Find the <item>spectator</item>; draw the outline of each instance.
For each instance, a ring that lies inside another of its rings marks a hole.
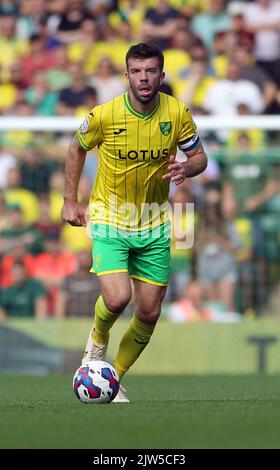
[[[195,278],[192,278],[186,286],[185,289],[185,293],[178,300],[171,304],[168,310],[167,317],[171,322],[182,323],[188,322],[190,323],[202,321],[208,321],[226,323],[235,323],[240,321],[241,315],[235,312],[226,312],[217,304],[210,304],[204,301],[202,284]]]
[[[4,289],[0,292],[0,317],[4,318],[7,317],[34,317],[38,319],[46,317],[46,290],[40,281],[36,279],[31,279],[27,277],[27,273],[24,265],[20,262],[16,262],[12,269],[13,284],[11,286]]]
[[[28,43],[17,38],[16,33],[16,17],[12,14],[5,14],[0,16],[0,48],[1,52],[0,59],[0,66],[1,74],[3,79],[8,80],[9,78],[9,70],[12,65],[19,60],[21,56],[28,53]]]
[[[235,40],[238,46],[243,47],[246,49],[252,50],[254,46],[255,40],[255,34],[253,31],[249,31],[247,27],[244,15],[244,10],[246,7],[246,2],[234,1],[228,4],[228,13],[230,17],[231,22],[229,31],[231,35],[235,37]]]
[[[104,57],[100,60],[97,72],[97,74],[89,78],[89,84],[96,90],[97,94],[97,104],[101,104],[114,98],[120,94],[124,93],[127,89],[126,84],[122,78],[117,74],[112,62],[108,57]]]
[[[264,108],[264,104],[261,93],[257,85],[248,80],[240,79],[241,70],[240,66],[235,62],[230,62],[228,69],[227,77],[224,79],[217,80],[210,89],[206,97],[204,104],[204,108],[208,113],[219,116],[229,116],[239,114],[239,107],[241,104],[246,106],[250,114],[258,114],[262,112]],[[216,136],[217,140],[223,143],[228,139],[229,131],[225,130],[216,131]]]
[[[51,17],[46,14],[42,15],[44,16],[41,16],[38,22],[37,26],[36,31],[42,38],[44,42],[44,46],[46,51],[50,51],[54,50],[55,51],[57,47],[58,47],[63,44],[62,43],[52,32],[52,30],[50,26],[49,28],[49,23],[51,23]]]
[[[205,298],[209,301],[221,302],[229,313],[235,311],[234,302],[234,294],[238,271],[235,257],[235,253],[240,244],[240,240],[235,227],[231,220],[225,220],[223,216],[221,204],[221,195],[220,190],[211,184],[208,188],[205,198],[205,208],[195,246],[198,279],[202,283],[205,294]]]
[[[208,61],[201,59],[197,59],[192,61],[187,75],[183,80],[177,81],[177,86],[175,89],[176,96],[179,96],[181,100],[193,109],[196,108],[203,108],[204,103],[206,98],[210,92],[211,89],[217,81],[214,77],[208,74]]]
[[[17,61],[12,64],[9,70],[10,79],[10,83],[16,87],[18,92],[18,101],[21,101],[23,98],[23,94],[26,88],[25,84],[23,80],[22,71],[22,65],[20,61]]]
[[[266,209],[266,204],[276,195],[279,190],[279,184],[277,179],[277,175],[261,154],[249,151],[249,138],[241,135],[238,142],[238,148],[240,148],[240,153],[234,152],[234,158],[227,158],[225,166],[224,176],[223,205],[233,204],[236,208],[237,214],[250,220],[252,226],[253,248],[252,258],[254,263],[254,281],[255,301],[258,311],[264,306],[266,300],[267,290],[267,247],[264,229],[262,223],[262,215]]]
[[[59,316],[72,317],[78,317],[82,316],[87,317],[93,315],[92,308],[100,294],[100,287],[97,275],[89,272],[92,265],[92,258],[88,251],[82,251],[77,254],[77,264],[78,262],[77,270],[72,274],[64,279],[58,296],[59,312]]]
[[[33,276],[35,258],[32,254],[27,252],[25,246],[22,242],[22,240],[17,238],[13,242],[12,249],[8,251],[6,255],[4,255],[0,261],[0,287],[3,288],[10,287],[13,283],[13,277],[12,272],[13,268],[16,263],[21,263],[24,265],[28,278]]]
[[[239,103],[246,104],[253,113],[258,113],[262,112],[264,105],[262,97],[258,87],[253,83],[248,80],[241,79],[241,67],[235,62],[230,62],[228,69],[227,77],[216,82],[210,89],[204,104],[205,108],[212,114],[225,116],[237,114],[237,107]]]
[[[265,131],[261,129],[247,129],[243,130],[232,130],[229,132],[228,139],[226,143],[226,147],[239,155],[244,151],[247,152],[262,151],[265,149],[267,140]],[[243,116],[247,116],[252,114],[250,109],[246,104],[240,103],[237,108],[238,115]]]
[[[17,88],[14,83],[13,83],[9,81],[5,81],[1,82],[0,80],[0,114],[7,114],[16,103],[18,94]]]
[[[125,57],[127,50],[127,48],[137,41],[137,36],[135,36],[135,31],[132,29],[131,24],[126,21],[122,21],[122,22],[119,28],[114,30],[116,32],[116,36],[114,41],[110,50],[110,54],[109,56],[119,73],[125,73]]]
[[[39,145],[35,143],[29,144],[24,152],[22,162],[20,166],[21,183],[23,187],[33,192],[38,195],[47,193],[49,190],[49,182],[51,174],[53,170],[53,163],[49,161],[45,161],[40,157],[39,152]]]
[[[24,221],[22,211],[19,205],[15,204],[11,204],[7,206],[8,214],[8,219],[5,227],[0,233],[0,238],[1,254],[6,254],[11,253],[20,243],[29,253],[36,254],[40,252],[42,248],[42,240],[39,232],[35,228],[28,224]]]
[[[236,48],[238,47],[245,48],[249,50],[253,49],[255,36],[253,32],[247,30],[243,13],[244,9],[244,3],[235,1],[228,4],[227,12],[228,12],[230,19],[230,24],[229,28],[218,32],[215,35],[213,46],[214,57],[211,59],[216,73],[220,78],[224,78],[227,74],[227,70],[230,59],[234,54]]]
[[[91,18],[91,16],[85,7],[85,0],[68,0],[66,10],[62,15],[58,25],[56,34],[58,38],[62,43],[67,44],[77,41],[81,41],[83,37],[81,30],[81,26],[84,19]]]
[[[117,30],[121,27],[121,22],[127,22],[129,23],[137,38],[139,38],[141,33],[141,29],[143,22],[145,14],[145,0],[119,0],[117,10],[110,13],[108,18],[108,22],[110,26]]]
[[[55,64],[54,56],[53,52],[46,51],[43,37],[38,34],[33,34],[30,38],[29,42],[30,44],[30,52],[21,58],[22,68],[23,80],[26,87],[30,87],[34,73],[39,70],[44,71],[52,68]]]
[[[39,29],[40,21],[44,16],[46,11],[47,1],[45,0],[30,0],[27,2],[21,2],[20,9],[20,13],[19,17],[17,21],[17,33],[18,37],[22,40],[26,40],[33,34],[37,33]]]
[[[179,189],[171,196],[172,212],[172,225],[171,250],[171,263],[170,284],[168,289],[167,296],[171,300],[180,298],[183,294],[183,292],[192,272],[193,253],[191,248],[193,242],[194,232],[195,216],[187,205],[192,203],[192,197],[189,190],[184,188],[185,189]]]
[[[98,63],[102,56],[105,54],[109,47],[105,44],[101,46],[101,50],[100,52],[99,30],[98,26],[97,21],[93,19],[87,18],[82,21],[81,28],[81,33],[82,37],[79,41],[74,41],[67,45],[68,58],[71,62],[83,64],[83,70],[85,74],[90,74],[95,72]],[[103,48],[104,45],[105,51]]]
[[[29,130],[19,130],[8,130],[3,132],[2,139],[3,144],[6,150],[11,153],[16,160],[20,161],[23,151],[29,144],[33,142],[34,138],[34,133]],[[33,115],[33,107],[25,102],[19,101],[14,107],[8,115],[14,118],[18,117],[23,118],[28,117]],[[6,185],[7,187],[8,175],[7,173],[7,178]]]
[[[261,92],[264,105],[264,111],[268,114],[274,113],[279,113],[279,107],[276,102],[277,94],[277,87],[275,83],[270,76],[266,73],[264,69],[254,63],[254,59],[249,49],[244,47],[239,46],[235,48],[234,54],[234,58],[237,63],[241,68],[240,78],[246,80],[250,81],[258,86]]]
[[[54,116],[58,99],[57,93],[50,90],[48,86],[46,77],[44,72],[40,70],[36,70],[33,75],[30,86],[25,93],[25,98],[26,102],[32,105],[34,109],[35,113],[44,116]]]
[[[185,285],[185,290],[182,294],[175,302],[170,305],[168,312],[168,319],[172,322],[195,322],[205,320],[209,320],[211,317],[211,311],[207,309],[205,305],[203,305],[203,291],[202,286],[197,279],[193,278]]]
[[[165,64],[164,68],[168,79],[172,84],[177,80],[183,79],[184,72],[189,66],[191,61],[190,58],[190,51],[194,44],[199,43],[199,38],[193,35],[193,33],[189,29],[189,25],[185,22],[180,22],[180,27],[176,31],[172,39],[171,47],[165,50],[164,54]]]
[[[22,214],[24,222],[32,224],[38,220],[39,213],[38,210],[38,200],[35,194],[31,191],[23,187],[22,185],[20,172],[18,168],[12,168],[8,171],[7,180],[7,186],[3,193],[7,204],[14,204],[20,207]]]
[[[85,106],[87,98],[92,95],[96,98],[96,90],[86,84],[85,78],[81,72],[81,65],[77,63],[74,63],[69,65],[69,71],[71,75],[71,86],[67,88],[63,89],[59,93],[59,102],[57,108],[58,115],[73,114],[76,108],[80,106]]]
[[[91,250],[92,244],[91,235],[88,230],[82,230],[69,224],[64,224],[61,231],[61,239],[66,250],[70,252],[75,254],[81,251],[86,250]]]
[[[49,194],[44,194],[46,195],[41,196],[39,202],[39,218],[37,222],[33,225],[41,234],[43,238],[47,237],[51,233],[55,233],[60,234],[62,227],[60,223],[54,222],[51,218],[51,208],[50,203]]]
[[[73,273],[76,268],[76,259],[73,254],[64,251],[57,231],[46,233],[44,244],[44,251],[37,256],[34,268],[34,276],[41,280],[48,292],[48,315],[53,316],[58,316],[58,296],[59,290],[65,277]]]
[[[17,2],[16,2],[13,0],[2,0],[0,7],[0,15],[4,15],[11,14],[16,15],[18,12],[18,7]]]
[[[107,24],[107,17],[113,6],[114,1],[112,0],[87,0],[87,1],[86,5],[89,12],[92,16],[98,18],[98,21],[101,26],[105,24]]]
[[[0,190],[6,188],[7,184],[7,179],[8,171],[11,169],[15,168],[16,164],[16,159],[12,154],[11,152],[7,151],[6,151],[5,147],[2,147],[0,143],[0,166],[1,170],[0,177]]]
[[[142,27],[142,36],[145,41],[151,41],[159,46],[162,50],[166,49],[171,46],[171,42],[177,28],[179,24],[179,12],[175,9],[169,6],[169,2],[166,0],[159,0],[157,6],[154,8],[147,9]]]
[[[9,227],[9,220],[7,208],[5,200],[1,192],[0,193],[0,238],[2,232]],[[0,239],[0,252],[2,251],[1,238]]]
[[[250,151],[248,138],[242,133],[239,138],[238,145],[239,153],[234,149],[234,158],[229,156],[225,162],[223,199],[226,204],[227,198],[235,201],[237,208],[237,213],[241,215],[250,216],[254,217],[263,212],[265,205],[278,191],[279,185],[273,170],[272,166],[268,164],[261,154]],[[260,244],[259,249],[263,250],[264,247]]]
[[[255,33],[255,51],[254,51],[257,63],[260,66],[269,74],[276,83],[280,84],[280,35],[279,31],[280,27],[280,10],[278,1],[270,0],[257,0],[246,5],[244,9],[244,14],[247,28]]]
[[[61,210],[63,203],[64,181],[64,174],[58,170],[51,174],[50,181],[50,189],[49,193],[50,209],[50,219],[54,222],[61,223]]]
[[[69,61],[67,53],[67,49],[65,45],[61,45],[55,49],[54,54],[54,59],[55,63],[54,67],[46,71],[45,74],[49,88],[53,91],[57,91],[70,86],[71,84],[71,76],[69,72]]]
[[[216,33],[220,31],[228,30],[230,23],[230,19],[228,14],[225,9],[225,0],[210,0],[207,11],[199,13],[192,18],[192,31],[202,39],[204,43],[208,50],[212,49],[213,44]]]

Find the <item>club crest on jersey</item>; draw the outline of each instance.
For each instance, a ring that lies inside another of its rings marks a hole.
[[[172,127],[172,122],[170,121],[166,121],[168,122],[161,122],[159,123],[160,129],[161,130],[162,134],[166,136],[170,134]]]

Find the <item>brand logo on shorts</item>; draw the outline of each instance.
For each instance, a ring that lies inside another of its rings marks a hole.
[[[170,121],[166,121],[168,122],[161,122],[159,123],[160,129],[163,135],[167,136],[168,135],[169,135],[172,129],[172,122]]]
[[[101,254],[97,255],[94,257],[94,261],[95,267],[97,270],[100,266],[101,262],[101,255],[99,255]]]

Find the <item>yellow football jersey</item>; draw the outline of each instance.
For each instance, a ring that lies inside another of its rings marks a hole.
[[[196,133],[196,128],[191,116],[185,105],[169,95],[159,93],[157,104],[149,113],[143,114],[133,108],[127,92],[109,102],[93,108],[88,114],[78,130],[77,135],[81,147],[87,151],[96,146],[98,147],[99,162],[98,171],[90,201],[90,218],[93,223],[106,224],[125,230],[146,230],[160,225],[167,220],[167,204],[169,189],[169,181],[161,178],[167,171],[169,155],[176,155],[177,144],[182,151],[192,150],[199,144],[199,138]]]

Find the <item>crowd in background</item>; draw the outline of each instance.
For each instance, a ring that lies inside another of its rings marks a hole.
[[[239,1],[211,0],[119,0],[1,0],[0,8],[0,115],[5,117],[52,116],[75,116],[83,118],[90,108],[107,101],[127,90],[127,82],[124,76],[126,52],[129,46],[141,41],[153,41],[164,51],[166,77],[161,91],[175,96],[188,105],[194,115],[233,115],[280,114],[280,2],[271,0]],[[166,316],[173,321],[238,321],[241,315],[258,315],[277,312],[274,306],[279,292],[280,193],[279,188],[279,134],[251,129],[247,130],[201,133],[210,160],[206,172],[177,187],[171,187],[170,203],[195,203],[194,221],[195,235],[193,248],[178,249],[175,229],[171,249],[172,261],[171,280],[165,300],[171,305]],[[72,133],[33,133],[29,131],[4,131],[0,137],[0,318],[7,316],[67,316],[92,315],[92,307],[99,293],[98,279],[89,270],[91,266],[91,239],[85,231],[62,223],[60,213],[63,197],[64,163]],[[89,153],[79,187],[79,196],[82,203],[88,201],[98,164],[95,151]],[[190,224],[190,215],[183,211],[172,226]]]

